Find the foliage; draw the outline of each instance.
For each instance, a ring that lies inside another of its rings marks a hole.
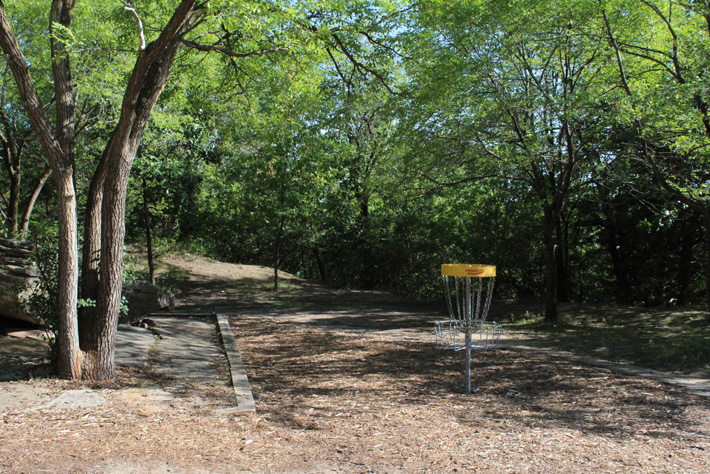
[[[358,1],[335,2],[211,2],[207,17],[177,57],[172,76],[148,122],[128,186],[127,237],[141,243],[147,230],[161,244],[176,245],[232,262],[263,264],[337,286],[385,289],[426,299],[440,298],[439,265],[445,262],[491,262],[499,267],[495,296],[502,298],[542,298],[555,292],[561,301],[606,301],[647,306],[697,302],[703,290],[702,271],[708,267],[710,235],[702,235],[707,183],[707,114],[699,105],[707,101],[706,71],[708,41],[703,6],[656,1],[505,2],[500,0],[396,2]],[[118,117],[119,106],[138,42],[135,22],[121,4],[77,3],[73,27],[58,32],[74,64],[78,108],[82,113],[76,163],[80,208],[93,172]],[[33,1],[11,3],[44,102],[53,96],[46,22],[35,21],[46,5]],[[136,5],[149,41],[155,38],[175,2],[147,1]],[[32,235],[41,236],[54,211],[47,189],[31,225]],[[4,85],[5,107],[19,125],[26,122],[13,90]],[[204,46],[220,44],[222,27],[239,34],[229,38],[234,55],[214,54]],[[32,149],[25,186],[41,175],[42,167]],[[271,53],[242,57],[263,48]]]
[[[58,254],[56,246],[56,229],[47,228],[41,239],[35,242],[34,249],[29,260],[34,263],[38,271],[38,277],[36,281],[30,282],[25,290],[26,298],[25,303],[29,312],[42,322],[45,329],[50,348],[50,356],[52,361],[56,355],[56,348],[55,343],[58,329],[58,321],[57,312],[59,292],[58,287]]]
[[[56,228],[48,227],[43,230],[41,237],[33,242],[34,248],[29,260],[35,265],[38,271],[38,276],[36,280],[30,282],[25,289],[26,299],[23,303],[27,305],[28,311],[41,322],[46,334],[52,361],[56,355],[56,337],[59,330],[58,323],[58,309],[59,287],[58,271],[59,267],[57,245]],[[78,308],[95,306],[95,301],[88,299],[78,299],[77,304]],[[120,313],[123,317],[128,314],[128,300],[122,296]],[[124,274],[124,284],[130,284],[133,274],[129,271]]]

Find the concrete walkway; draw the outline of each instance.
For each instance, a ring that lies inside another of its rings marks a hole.
[[[230,383],[234,394],[233,398],[236,402],[233,406],[219,408],[219,414],[252,413],[256,410],[246,373],[227,318],[222,315],[207,313],[176,314],[170,312],[171,316],[154,315],[149,318],[155,322],[155,329],[161,338],[144,328],[122,325],[118,328],[116,348],[116,361],[118,365],[135,366],[149,365],[153,361],[155,366],[169,375],[172,381],[164,388],[169,392],[192,391],[219,389],[221,384]],[[229,376],[231,380],[225,380],[224,374],[218,373],[215,367],[215,361],[226,356],[229,366]],[[224,352],[219,346],[220,339]]]

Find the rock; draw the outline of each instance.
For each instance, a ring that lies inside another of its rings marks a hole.
[[[38,273],[36,265],[28,259],[33,251],[33,244],[29,242],[0,238],[0,316],[35,323],[40,322],[28,312],[22,302],[31,292],[26,288],[37,279]]]
[[[154,312],[174,309],[174,296],[163,288],[144,281],[137,281],[131,287],[124,291],[124,295],[128,301],[128,305],[129,311],[127,316],[121,318],[121,322],[129,322],[138,320]]]
[[[52,400],[43,407],[46,410],[56,411],[58,410],[78,408],[91,408],[106,404],[106,400],[100,395],[94,391],[90,390],[69,390]]]

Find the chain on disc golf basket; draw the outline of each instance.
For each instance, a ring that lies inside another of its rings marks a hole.
[[[443,264],[442,269],[442,276],[450,321],[436,321],[436,334],[437,342],[443,349],[466,350],[465,382],[466,386],[466,393],[470,393],[470,372],[471,350],[491,350],[499,347],[502,328],[500,324],[486,321],[491,302],[496,271],[496,267],[492,265],[466,264]]]

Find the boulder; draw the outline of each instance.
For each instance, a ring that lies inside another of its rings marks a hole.
[[[33,246],[31,242],[0,238],[0,316],[35,323],[40,322],[29,313],[21,301],[31,292],[27,290],[29,284],[33,283],[38,278],[38,271],[36,265],[28,259],[33,251]]]
[[[37,324],[42,324],[39,320],[31,315],[22,302],[31,292],[27,289],[31,283],[37,280],[38,270],[35,264],[28,259],[34,248],[31,242],[0,238],[0,317],[15,319]],[[153,312],[174,309],[174,296],[161,287],[144,281],[138,281],[129,287],[124,289],[124,295],[128,301],[129,311],[128,316],[123,316],[121,322],[128,322],[137,320]]]
[[[125,290],[123,295],[128,301],[128,315],[121,318],[121,322],[126,323],[138,320],[154,312],[169,310],[173,310],[175,305],[174,300],[174,296],[163,288],[145,281],[138,281]]]

